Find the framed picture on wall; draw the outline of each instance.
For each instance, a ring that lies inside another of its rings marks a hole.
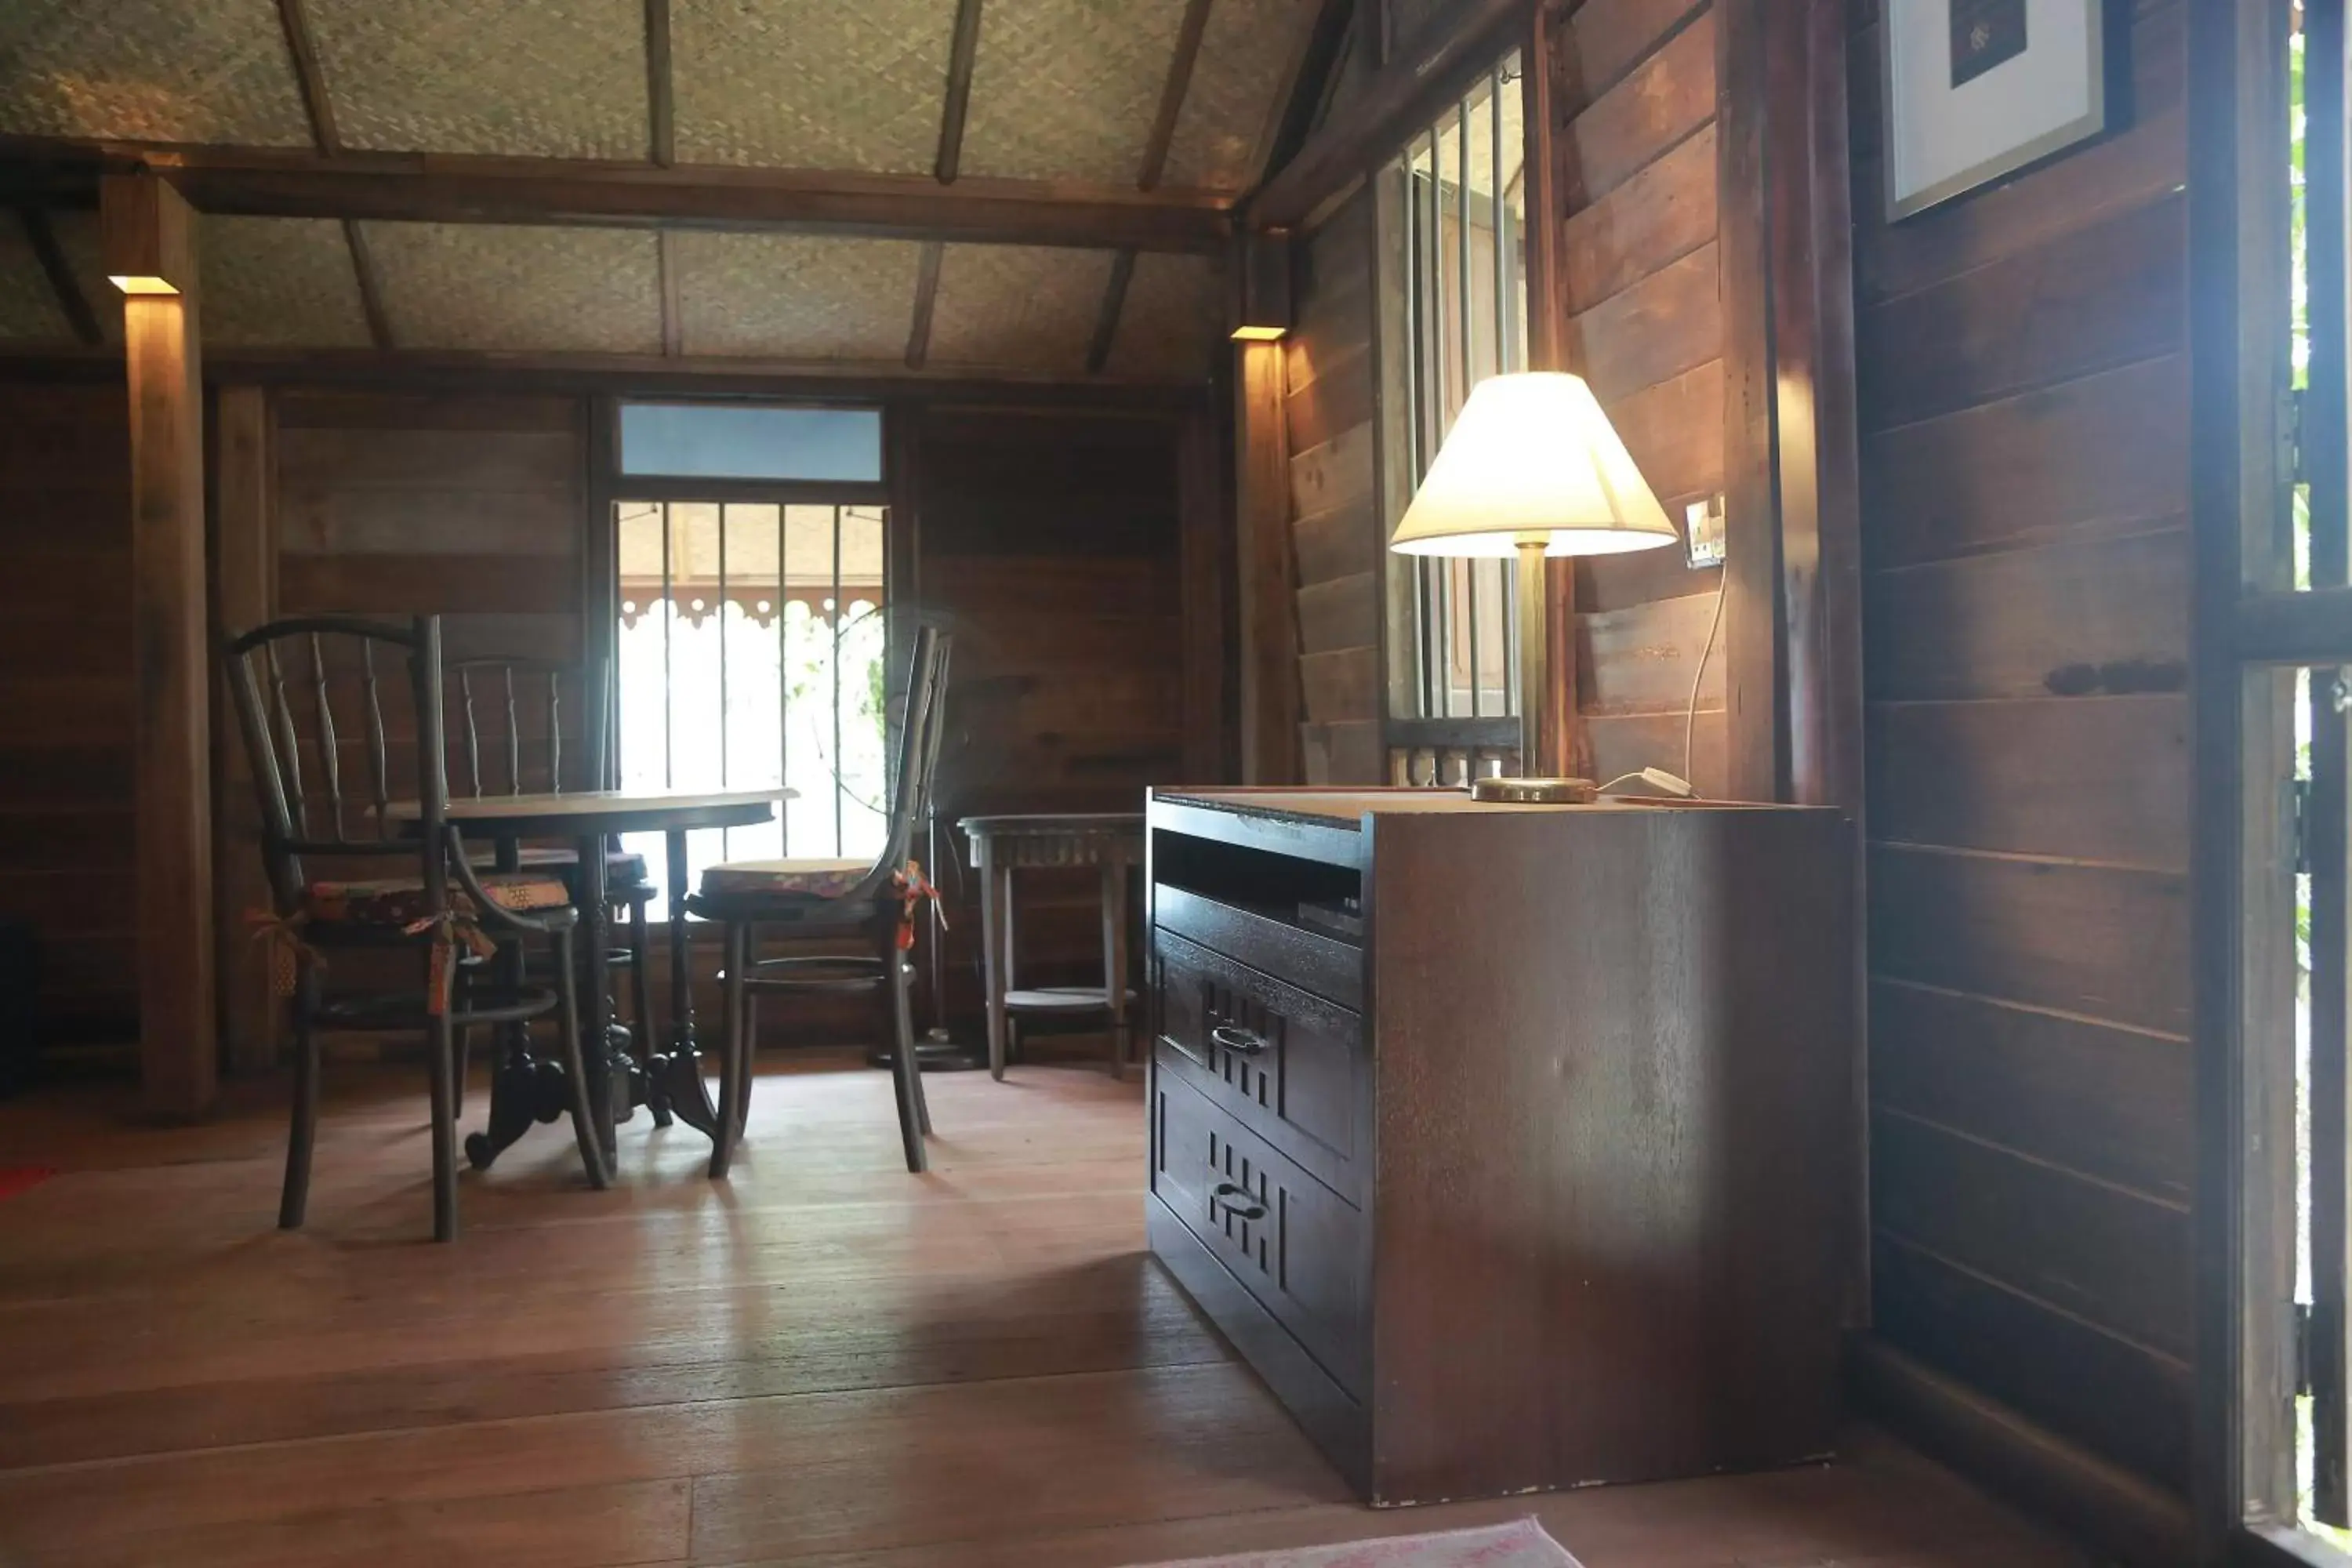
[[[1902,219],[2103,132],[2107,122],[2106,58],[2102,0],[1885,0],[1882,30],[1888,220]]]

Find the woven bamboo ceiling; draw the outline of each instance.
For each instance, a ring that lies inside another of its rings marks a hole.
[[[89,193],[97,170],[145,162],[174,178],[201,212],[202,328],[211,349],[628,356],[1033,375],[1188,379],[1205,374],[1218,326],[1218,251],[1235,197],[1259,180],[1319,8],[1318,0],[10,0],[0,7],[0,180],[13,178],[19,222],[0,224],[0,345],[90,343],[119,336],[119,308],[100,273]]]

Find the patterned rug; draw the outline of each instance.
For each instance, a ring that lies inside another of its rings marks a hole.
[[[1156,1568],[1579,1568],[1576,1560],[1551,1540],[1532,1518],[1503,1526],[1161,1564]]]
[[[0,1166],[0,1200],[15,1195],[40,1184],[57,1173],[52,1170],[36,1166]]]

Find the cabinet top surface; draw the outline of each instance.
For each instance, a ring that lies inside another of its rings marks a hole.
[[[1512,816],[1637,813],[1661,811],[1804,809],[1720,802],[1686,802],[1616,798],[1573,805],[1478,802],[1461,790],[1429,788],[1317,789],[1268,787],[1157,790],[1153,801],[1257,815],[1304,819],[1354,828],[1365,816],[1446,815]]]

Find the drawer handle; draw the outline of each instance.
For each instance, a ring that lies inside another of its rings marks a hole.
[[[1265,1036],[1238,1026],[1220,1025],[1210,1029],[1210,1037],[1213,1043],[1226,1049],[1252,1056],[1264,1053],[1268,1047],[1269,1043]]]
[[[1211,1200],[1212,1212],[1221,1205],[1234,1215],[1246,1221],[1258,1221],[1266,1217],[1267,1208],[1248,1189],[1230,1183],[1220,1183],[1212,1190]]]

